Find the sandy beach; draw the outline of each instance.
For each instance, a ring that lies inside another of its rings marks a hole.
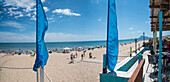
[[[82,62],[81,60],[81,56],[80,55],[84,52],[78,52],[78,58],[75,58],[73,64],[69,64],[70,60],[70,53],[69,54],[57,53],[55,52],[51,54],[49,54],[49,57],[47,65],[45,66],[45,70],[49,76],[53,81],[54,82],[99,82],[99,73],[102,72],[102,66],[103,54],[106,53],[106,48],[98,48],[100,49],[88,50],[87,49],[85,57]],[[2,65],[4,68],[3,67],[1,72],[0,70],[0,81],[3,82],[36,82],[36,71],[35,73],[32,69],[35,60],[35,56],[33,57],[29,57],[31,56],[27,55],[21,54],[23,55],[6,56],[2,58]],[[135,43],[128,43],[125,45],[119,45],[119,56],[129,56],[129,55],[130,48],[131,46],[133,51],[135,48]],[[93,58],[94,59],[89,59],[89,55],[88,55],[91,51]],[[118,63],[119,62],[125,58],[127,57],[119,57],[118,59]],[[138,44],[140,44],[141,47],[144,41],[139,41]],[[49,82],[48,78],[44,75],[45,77],[45,82]],[[72,53],[75,54],[75,51],[70,52]],[[5,54],[0,54],[3,55]]]

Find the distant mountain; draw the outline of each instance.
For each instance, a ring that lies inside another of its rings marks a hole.
[[[135,40],[135,38],[130,39],[124,39],[119,41],[127,41],[132,42],[130,41],[134,42]],[[136,38],[138,40],[136,41],[140,41],[143,40],[143,36],[138,37],[140,38]],[[145,38],[145,40],[147,40],[151,38],[152,37],[144,36]]]
[[[147,40],[151,38],[152,37],[144,36],[145,40]],[[143,36],[139,36],[141,37],[137,38],[137,40],[143,40]]]

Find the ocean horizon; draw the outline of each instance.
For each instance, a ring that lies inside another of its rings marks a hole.
[[[46,42],[47,49],[56,49],[60,50],[66,47],[73,48],[78,47],[82,47],[97,46],[105,46],[106,44],[106,40],[97,40],[95,41],[76,41],[60,42]],[[17,42],[13,43],[0,43],[0,50],[5,50],[3,51],[11,50],[9,51],[14,50],[20,49],[25,50],[35,50],[36,48],[36,43],[34,42]],[[119,40],[119,44],[129,43],[130,42],[134,42],[134,39],[127,39],[125,40]],[[139,41],[141,41],[140,39]]]

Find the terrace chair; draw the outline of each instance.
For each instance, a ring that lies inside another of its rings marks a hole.
[[[157,60],[155,63],[153,58],[155,57],[152,55],[148,55],[148,61],[149,63],[147,67],[146,74],[147,72],[150,64],[153,69],[152,65],[153,63],[154,67],[154,71],[155,71]]]

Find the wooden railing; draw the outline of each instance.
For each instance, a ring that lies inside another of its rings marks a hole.
[[[134,72],[128,81],[129,82],[143,82],[143,68],[145,61],[143,58],[140,62],[140,64],[139,64]]]

